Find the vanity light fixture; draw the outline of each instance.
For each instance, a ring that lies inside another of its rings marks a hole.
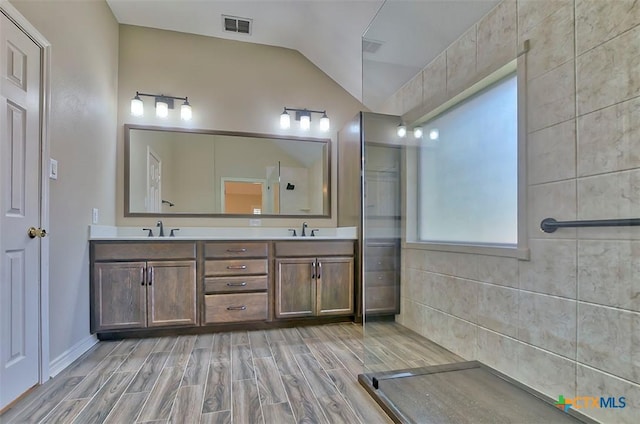
[[[135,96],[131,101],[131,114],[134,116],[142,116],[144,112],[144,105],[140,96],[154,97],[155,100],[156,116],[160,118],[164,118],[168,117],[169,109],[174,109],[174,100],[182,100],[183,102],[180,109],[180,115],[181,119],[186,121],[192,119],[192,109],[187,97],[182,97],[170,96],[162,94],[151,94],[136,92]]]
[[[432,129],[431,129],[429,133],[429,139],[434,141],[439,139],[439,130],[436,128]]]
[[[406,127],[407,126],[402,123],[400,123],[397,128],[396,130],[397,134],[398,137],[403,138],[406,136],[406,131],[407,133]]]
[[[422,127],[415,127],[413,130],[413,134],[415,139],[419,139],[422,138],[423,134],[423,130]]]
[[[330,121],[326,113],[326,110],[321,111],[317,110],[301,109],[284,107],[284,111],[280,116],[280,127],[283,129],[289,129],[291,125],[291,115],[287,112],[295,112],[295,120],[300,121],[300,129],[305,130],[309,130],[311,126],[311,117],[312,113],[322,114],[319,123],[319,127],[321,131],[329,131],[330,127]]]

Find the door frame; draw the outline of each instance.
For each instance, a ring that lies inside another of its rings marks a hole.
[[[0,10],[37,44],[40,49],[41,62],[40,77],[40,185],[40,227],[49,230],[49,166],[50,158],[49,125],[51,98],[51,44],[17,9],[6,0],[0,0]],[[49,237],[40,238],[40,252],[39,317],[39,383],[42,384],[50,378],[49,320]]]

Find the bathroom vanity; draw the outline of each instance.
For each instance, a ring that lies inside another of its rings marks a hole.
[[[356,239],[298,237],[222,239],[218,236],[214,240],[210,237],[93,237],[90,241],[91,287],[91,332],[102,338],[120,337],[129,334],[159,334],[159,330],[188,333],[223,330],[240,327],[261,328],[284,326],[307,321],[315,323],[354,319],[356,283],[355,277]]]

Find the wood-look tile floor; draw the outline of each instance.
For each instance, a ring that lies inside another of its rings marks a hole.
[[[254,331],[224,332],[211,334],[101,342],[53,379],[34,390],[0,417],[0,423],[186,423],[280,424],[291,423],[391,423],[390,419],[357,382],[357,375],[366,372],[408,368],[462,361],[459,357],[395,323],[380,322],[362,325],[351,323]]]

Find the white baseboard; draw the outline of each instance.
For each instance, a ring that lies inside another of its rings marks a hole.
[[[54,377],[70,365],[99,341],[95,335],[90,335],[73,346],[51,361],[50,366],[50,378]]]

